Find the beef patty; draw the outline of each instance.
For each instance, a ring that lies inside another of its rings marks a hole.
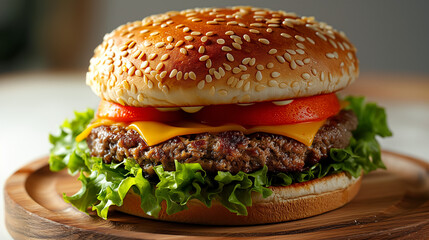
[[[87,138],[87,142],[92,156],[97,157],[102,157],[105,163],[122,161],[126,158],[132,158],[143,168],[144,172],[150,176],[154,174],[153,167],[162,164],[167,171],[175,170],[174,160],[184,163],[200,163],[203,169],[208,172],[227,171],[234,173],[241,171],[248,173],[255,171],[267,165],[269,171],[276,172],[297,172],[307,169],[321,160],[326,159],[331,148],[345,148],[349,143],[352,132],[357,126],[357,119],[354,113],[348,110],[342,110],[336,115],[329,118],[317,133],[311,146],[307,146],[300,142],[284,136],[266,133],[257,133],[246,135],[238,131],[230,131],[215,133],[205,133],[179,136],[153,146],[148,146],[136,131],[119,126],[101,126],[93,129]]]

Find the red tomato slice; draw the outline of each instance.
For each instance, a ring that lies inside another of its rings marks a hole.
[[[203,109],[198,112],[193,114],[193,117],[200,122],[212,125],[219,125],[227,123],[234,123],[246,126],[267,125],[277,125],[292,124],[304,122],[323,120],[338,113],[340,109],[340,103],[335,93],[315,96],[295,99],[289,104],[281,106],[276,105],[271,102],[256,103],[256,104],[248,106],[241,106],[233,104],[227,105],[216,105],[204,107]]]
[[[102,118],[109,119],[115,121],[121,122],[140,121],[149,121],[168,122],[181,121],[184,117],[184,113],[181,111],[160,111],[153,107],[139,107],[123,106],[119,104],[114,103],[102,100],[100,103],[97,114],[97,118]]]

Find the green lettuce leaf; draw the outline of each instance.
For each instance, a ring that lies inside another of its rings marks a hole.
[[[104,164],[101,158],[91,157],[85,141],[77,143],[75,139],[86,127],[92,119],[94,114],[93,110],[75,114],[75,119],[63,123],[60,128],[60,134],[56,136],[50,134],[50,141],[53,145],[50,156],[49,164],[52,171],[59,171],[66,168],[70,174],[80,173],[79,178],[83,187],[73,196],[64,195],[64,199],[80,210],[86,212],[90,208],[103,218],[107,218],[110,206],[121,206],[126,195],[130,190],[141,197],[141,208],[149,215],[157,217],[161,208],[161,203],[165,201],[167,214],[174,214],[187,208],[187,203],[193,199],[197,200],[210,207],[213,200],[217,200],[230,211],[239,215],[247,215],[247,207],[252,205],[251,196],[253,192],[260,194],[265,198],[272,193],[268,186],[286,186],[294,183],[307,181],[334,173],[344,171],[355,177],[359,176],[363,170],[366,173],[379,168],[386,168],[381,160],[381,149],[375,137],[379,136],[384,137],[392,135],[387,125],[385,110],[372,103],[366,103],[362,97],[349,97],[345,99],[350,103],[347,108],[355,112],[359,120],[359,124],[350,141],[350,145],[344,149],[330,149],[330,160],[321,162],[302,172],[269,174],[266,166],[256,172],[250,173],[241,172],[234,174],[226,172],[208,175],[197,162],[184,164],[175,161],[175,171],[165,171],[161,165],[153,168],[159,179],[156,183],[150,182],[143,177],[143,170],[133,159],[127,159],[120,163]]]

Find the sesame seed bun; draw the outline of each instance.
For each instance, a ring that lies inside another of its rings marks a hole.
[[[207,208],[204,204],[196,200],[191,200],[187,205],[189,209],[170,215],[165,212],[165,204],[157,220],[177,222],[213,225],[249,225],[281,222],[286,221],[300,219],[320,214],[340,207],[351,201],[359,191],[362,177],[354,178],[343,172],[336,174],[302,183],[298,183],[283,187],[269,187],[274,193],[269,197],[264,199],[262,196],[256,193],[252,196],[252,206],[247,208],[248,212],[248,216],[239,216],[230,212],[218,202],[214,201],[211,208]],[[116,210],[141,217],[150,218],[140,207],[140,197],[129,191],[124,200],[124,204],[120,207],[115,207]]]
[[[359,69],[355,48],[343,33],[335,30],[326,24],[315,21],[313,17],[299,17],[290,13],[245,7],[235,7],[222,9],[211,8],[186,10],[179,12],[172,12],[148,17],[142,20],[123,25],[105,36],[103,43],[96,48],[87,75],[87,83],[97,95],[103,99],[124,105],[141,107],[146,106],[168,107],[175,106],[198,106],[218,104],[247,103],[296,98],[334,92],[344,88],[357,78]]]

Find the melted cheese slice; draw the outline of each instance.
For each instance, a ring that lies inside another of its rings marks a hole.
[[[87,127],[81,134],[76,137],[76,141],[81,141],[87,137],[92,129],[104,125],[120,125],[137,131],[148,145],[152,146],[160,143],[177,136],[209,132],[211,133],[227,131],[240,131],[245,134],[249,134],[258,132],[262,132],[286,136],[296,140],[310,147],[316,134],[320,127],[324,124],[325,120],[313,122],[283,125],[261,126],[246,128],[240,125],[234,124],[229,124],[218,126],[211,126],[193,122],[182,122],[171,124],[149,121],[143,121],[133,122],[127,125],[123,123],[118,123],[113,121],[102,119],[98,119]]]

